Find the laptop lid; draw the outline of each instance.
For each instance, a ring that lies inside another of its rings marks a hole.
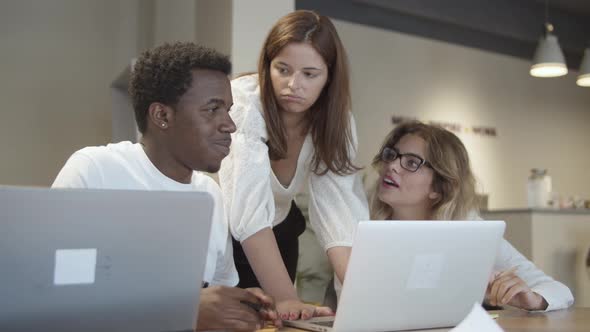
[[[172,331],[194,330],[211,226],[213,200],[209,194],[193,192],[162,192],[111,190],[12,188],[0,188],[0,294],[0,330],[21,331]]]
[[[481,303],[505,228],[504,221],[365,221],[359,223],[340,299],[333,331],[388,331],[455,326],[466,316],[476,301]]]
[[[393,331],[453,326],[460,322],[469,312],[474,303],[482,301],[505,227],[504,221],[361,221],[358,226],[335,319],[332,325],[326,317],[303,321],[292,321],[289,325],[314,331],[335,331],[339,332],[354,331]]]

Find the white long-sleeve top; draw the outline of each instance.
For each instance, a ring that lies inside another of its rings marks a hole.
[[[571,306],[574,302],[573,296],[569,288],[562,283],[553,279],[538,268],[517,250],[506,240],[502,238],[494,265],[494,271],[501,271],[509,269],[517,266],[516,275],[523,280],[532,291],[537,293],[543,297],[547,302],[548,306],[545,311],[549,311],[567,308]]]
[[[516,275],[524,281],[530,289],[543,297],[549,305],[544,311],[550,311],[569,308],[574,302],[574,298],[569,288],[561,282],[555,280],[546,274],[525,257],[506,240],[502,237],[494,264],[493,269],[496,273],[516,267]],[[337,278],[334,278],[334,285],[338,299],[342,289],[342,285]]]
[[[530,289],[543,297],[549,305],[544,311],[550,311],[568,308],[574,303],[574,298],[569,288],[561,282],[555,280],[546,274],[525,257],[505,239],[502,237],[496,256],[493,267],[494,272],[499,272],[516,267],[516,275],[524,281]],[[342,289],[342,285],[337,278],[334,278],[334,285],[338,299]],[[469,214],[468,220],[483,221],[483,219],[474,211]]]
[[[309,192],[309,210],[310,222],[324,250],[337,246],[352,246],[353,234],[359,220],[367,220],[369,216],[367,200],[358,174],[338,175],[332,172],[319,176],[312,172],[310,167],[314,151],[311,134],[307,134],[298,159],[295,175],[288,187],[284,187],[278,180],[272,171],[266,142],[268,138],[260,97],[258,75],[249,75],[233,80],[231,84],[234,103],[230,114],[237,127],[237,131],[232,134],[232,143],[229,155],[223,161],[218,175],[232,235],[241,242],[263,229],[277,225],[287,217],[294,196],[307,188]],[[351,114],[351,128],[354,147],[350,148],[352,161],[356,157],[357,140],[355,124]]]
[[[545,311],[549,311],[567,308],[571,306],[574,302],[573,296],[569,288],[562,283],[553,279],[538,268],[515,248],[509,242],[503,238],[499,246],[493,269],[497,272],[507,270],[516,266],[516,275],[523,280],[532,291],[537,293],[543,297],[547,302],[548,306]],[[472,211],[467,218],[471,220],[483,221],[476,211]]]

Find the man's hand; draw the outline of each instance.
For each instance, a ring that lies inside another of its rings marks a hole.
[[[255,296],[258,300],[261,305],[261,308],[259,312],[260,317],[264,320],[273,322],[273,326],[274,325],[279,328],[282,327],[282,322],[278,315],[278,314],[275,308],[275,304],[273,298],[266,294],[259,288],[248,288],[246,290]]]
[[[516,268],[512,268],[495,274],[491,279],[486,292],[486,299],[492,306],[508,305],[527,310],[544,310],[547,308],[548,304],[544,298],[530,289],[524,280],[523,280],[515,274]]]
[[[201,290],[199,310],[197,326],[197,331],[224,329],[224,330],[241,331],[254,331],[263,327],[263,315],[270,317],[271,314],[265,311],[262,315],[250,306],[241,302],[249,302],[253,304],[261,304],[264,308],[268,302],[268,298],[256,295],[251,291],[233,287],[217,286],[212,286]]]

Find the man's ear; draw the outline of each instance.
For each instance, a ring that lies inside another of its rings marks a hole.
[[[172,108],[164,104],[155,102],[149,105],[148,111],[147,122],[152,124],[153,126],[158,128],[162,130],[166,130],[170,125],[173,121],[174,116],[174,112]]]

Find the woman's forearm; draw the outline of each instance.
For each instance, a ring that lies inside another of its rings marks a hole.
[[[297,293],[291,280],[281,256],[273,231],[269,228],[265,228],[256,233],[245,240],[241,244],[251,266],[263,290],[274,297],[275,301],[280,301],[298,299]]]
[[[342,283],[344,282],[344,278],[347,267],[349,260],[351,251],[351,247],[338,246],[340,247],[333,247],[327,250],[327,254],[329,259],[338,279]]]

